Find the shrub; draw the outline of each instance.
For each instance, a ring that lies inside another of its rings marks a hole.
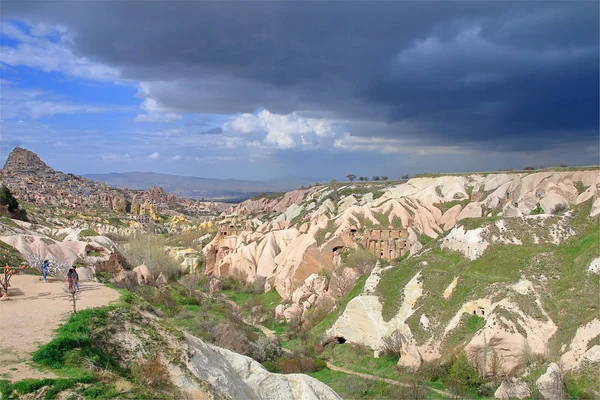
[[[540,204],[541,203],[537,203],[536,209],[535,207],[531,212],[531,215],[538,215],[543,214],[544,211],[543,210]]]
[[[265,286],[267,278],[259,275],[260,276],[256,276],[256,277],[252,284],[252,289],[254,293],[261,294],[265,292]]]
[[[383,353],[389,356],[400,357],[404,343],[406,343],[406,338],[402,333],[396,330],[389,335],[382,337],[383,347]]]
[[[255,342],[251,344],[252,346],[250,351],[251,353],[251,357],[259,362],[263,363],[268,361],[273,362],[280,358],[282,354],[282,349],[274,342],[265,337],[261,337]]]
[[[377,261],[377,257],[362,247],[358,247],[358,248],[350,250],[342,255],[342,261],[346,267],[357,269],[361,275],[363,274],[370,273],[374,267]]]
[[[198,285],[199,281],[198,276],[192,273],[184,276],[179,280],[180,285],[184,288],[185,288],[190,297],[194,295],[193,294]]]
[[[587,188],[582,181],[577,181],[576,183],[575,181],[575,186],[578,191],[579,195],[587,190]]]
[[[156,277],[162,272],[168,279],[175,279],[181,272],[180,265],[166,253],[164,240],[160,236],[149,234],[138,234],[133,237],[123,249],[123,254],[130,264],[135,265],[145,264],[149,269],[152,274]]]
[[[275,364],[277,372],[288,374],[286,373],[310,373],[318,371],[324,367],[324,362],[320,362],[318,363],[314,360],[310,358],[304,356],[292,355],[290,358],[280,357]]]
[[[215,339],[217,344],[220,346],[241,354],[250,354],[250,344],[244,333],[237,329],[236,325],[228,321],[220,323],[213,328],[211,333]]]
[[[461,352],[455,360],[450,368],[448,377],[449,379],[450,386],[461,395],[468,395],[473,396],[477,394],[479,388],[484,382],[477,369],[470,365],[465,353]]]
[[[568,207],[567,205],[563,203],[560,203],[556,205],[551,212],[551,214],[555,215],[563,213]]]
[[[133,378],[142,385],[154,388],[162,388],[171,386],[170,376],[167,368],[163,363],[159,355],[155,354],[147,360],[141,359],[141,358],[131,366],[131,373]]]

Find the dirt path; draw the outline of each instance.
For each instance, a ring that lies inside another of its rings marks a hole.
[[[12,278],[8,301],[0,301],[0,330],[2,338],[0,342],[0,379],[18,380],[26,378],[42,378],[53,377],[52,373],[38,371],[28,365],[30,358],[30,353],[34,351],[41,345],[50,341],[54,331],[65,319],[71,313],[71,304],[63,289],[65,284],[60,281],[51,281],[44,283],[39,276],[23,275],[17,275]],[[77,306],[78,310],[106,305],[119,298],[119,293],[115,290],[95,282],[80,282],[81,292],[78,297]]]
[[[340,372],[370,380],[379,381],[381,380],[389,384],[397,386],[406,387],[410,387],[410,384],[397,381],[390,379],[364,373],[358,372],[334,365],[328,361],[326,361],[327,368],[331,370]],[[262,325],[249,323],[248,321],[243,321],[249,324],[262,331],[269,339],[273,339],[275,337],[275,333],[268,328]],[[426,389],[437,393],[447,398],[456,398],[451,393],[429,387],[425,387]],[[292,353],[289,349],[282,348],[283,351],[287,353]]]

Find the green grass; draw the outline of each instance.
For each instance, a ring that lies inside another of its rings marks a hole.
[[[243,307],[250,302],[255,303],[261,303],[263,307],[266,312],[270,312],[274,311],[275,307],[281,302],[281,298],[278,293],[274,288],[269,291],[264,293],[251,293],[239,291],[231,290],[223,290],[222,293],[239,306]]]
[[[336,228],[335,225],[335,221],[333,220],[329,220],[327,225],[326,228],[320,229],[315,235],[315,240],[317,244],[317,246],[320,246],[325,243],[327,234],[329,233],[333,234],[334,233]]]
[[[476,315],[471,315],[467,320],[465,324],[465,331],[468,333],[475,333],[485,325],[485,319]]]
[[[382,355],[376,359],[371,349],[365,346],[351,344],[347,343],[342,345],[328,346],[321,356],[337,366],[343,367],[354,371],[369,374],[380,377],[400,381],[408,376],[401,374],[395,369],[399,358]]]
[[[371,399],[375,400],[384,399],[395,399],[402,398],[402,388],[382,381],[374,381],[341,372],[325,369],[307,374],[324,383],[330,387],[344,399]]]
[[[448,210],[457,205],[462,205],[460,206],[464,207],[471,201],[468,199],[464,200],[455,200],[443,203],[437,203],[433,205],[438,208],[442,213],[442,214],[446,212]]]
[[[12,267],[18,267],[24,260],[20,253],[13,247],[5,243],[0,241],[0,268],[7,264]]]
[[[79,235],[81,237],[98,236],[100,235],[94,230],[92,229],[86,229],[82,231],[81,231]]]

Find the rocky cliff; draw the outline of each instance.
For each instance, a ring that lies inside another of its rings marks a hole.
[[[220,233],[204,250],[208,260],[206,274],[224,277],[238,272],[252,280],[257,276],[265,276],[283,297],[287,297],[312,273],[322,269],[333,270],[334,251],[366,243],[371,239],[365,231],[370,228],[377,228],[381,230],[402,229],[407,232],[406,244],[412,254],[417,253],[425,240],[445,236],[445,246],[462,251],[468,257],[475,257],[484,251],[487,243],[478,232],[465,236],[458,231],[448,235],[457,224],[464,220],[476,221],[483,218],[520,218],[532,214],[556,215],[571,207],[589,201],[594,202],[589,216],[599,215],[600,211],[598,196],[599,175],[597,170],[584,171],[523,173],[430,177],[414,178],[403,184],[369,183],[363,184],[333,184],[292,191],[276,198],[265,198],[246,201],[229,209],[221,215],[222,221]],[[555,239],[566,233],[558,229]],[[489,240],[506,240],[498,236]]]

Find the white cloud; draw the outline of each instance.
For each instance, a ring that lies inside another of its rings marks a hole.
[[[146,157],[151,160],[156,160],[160,158],[160,154],[157,152],[155,152],[151,154]]]
[[[254,147],[258,145],[269,148],[284,149],[295,149],[310,150],[331,147],[336,136],[341,129],[340,122],[331,120],[305,117],[296,112],[284,115],[272,113],[267,110],[263,110],[255,114],[242,114],[235,117],[224,124],[223,129],[225,134],[239,135],[249,140],[249,145]]]
[[[182,156],[178,155],[176,155],[171,158],[174,161],[178,161],[182,159]]]
[[[101,155],[100,159],[103,160],[108,160],[112,161],[125,160],[130,158],[130,156],[128,153],[122,154],[112,153],[108,153],[110,154],[105,154]]]
[[[135,121],[138,122],[163,123],[167,123],[179,121],[183,118],[181,114],[174,112],[161,104],[151,97],[151,93],[148,84],[140,83],[138,90],[138,97],[142,97],[145,99],[140,106],[145,113],[136,116]]]
[[[9,22],[1,22],[2,34],[18,42],[17,46],[0,46],[0,62],[13,66],[21,66],[62,73],[85,79],[104,81],[119,81],[121,72],[114,68],[94,62],[84,57],[78,57],[68,48],[69,34],[67,29],[59,26],[37,25],[31,28],[32,35],[25,32],[19,27]],[[58,37],[57,41],[51,40],[51,36]]]

